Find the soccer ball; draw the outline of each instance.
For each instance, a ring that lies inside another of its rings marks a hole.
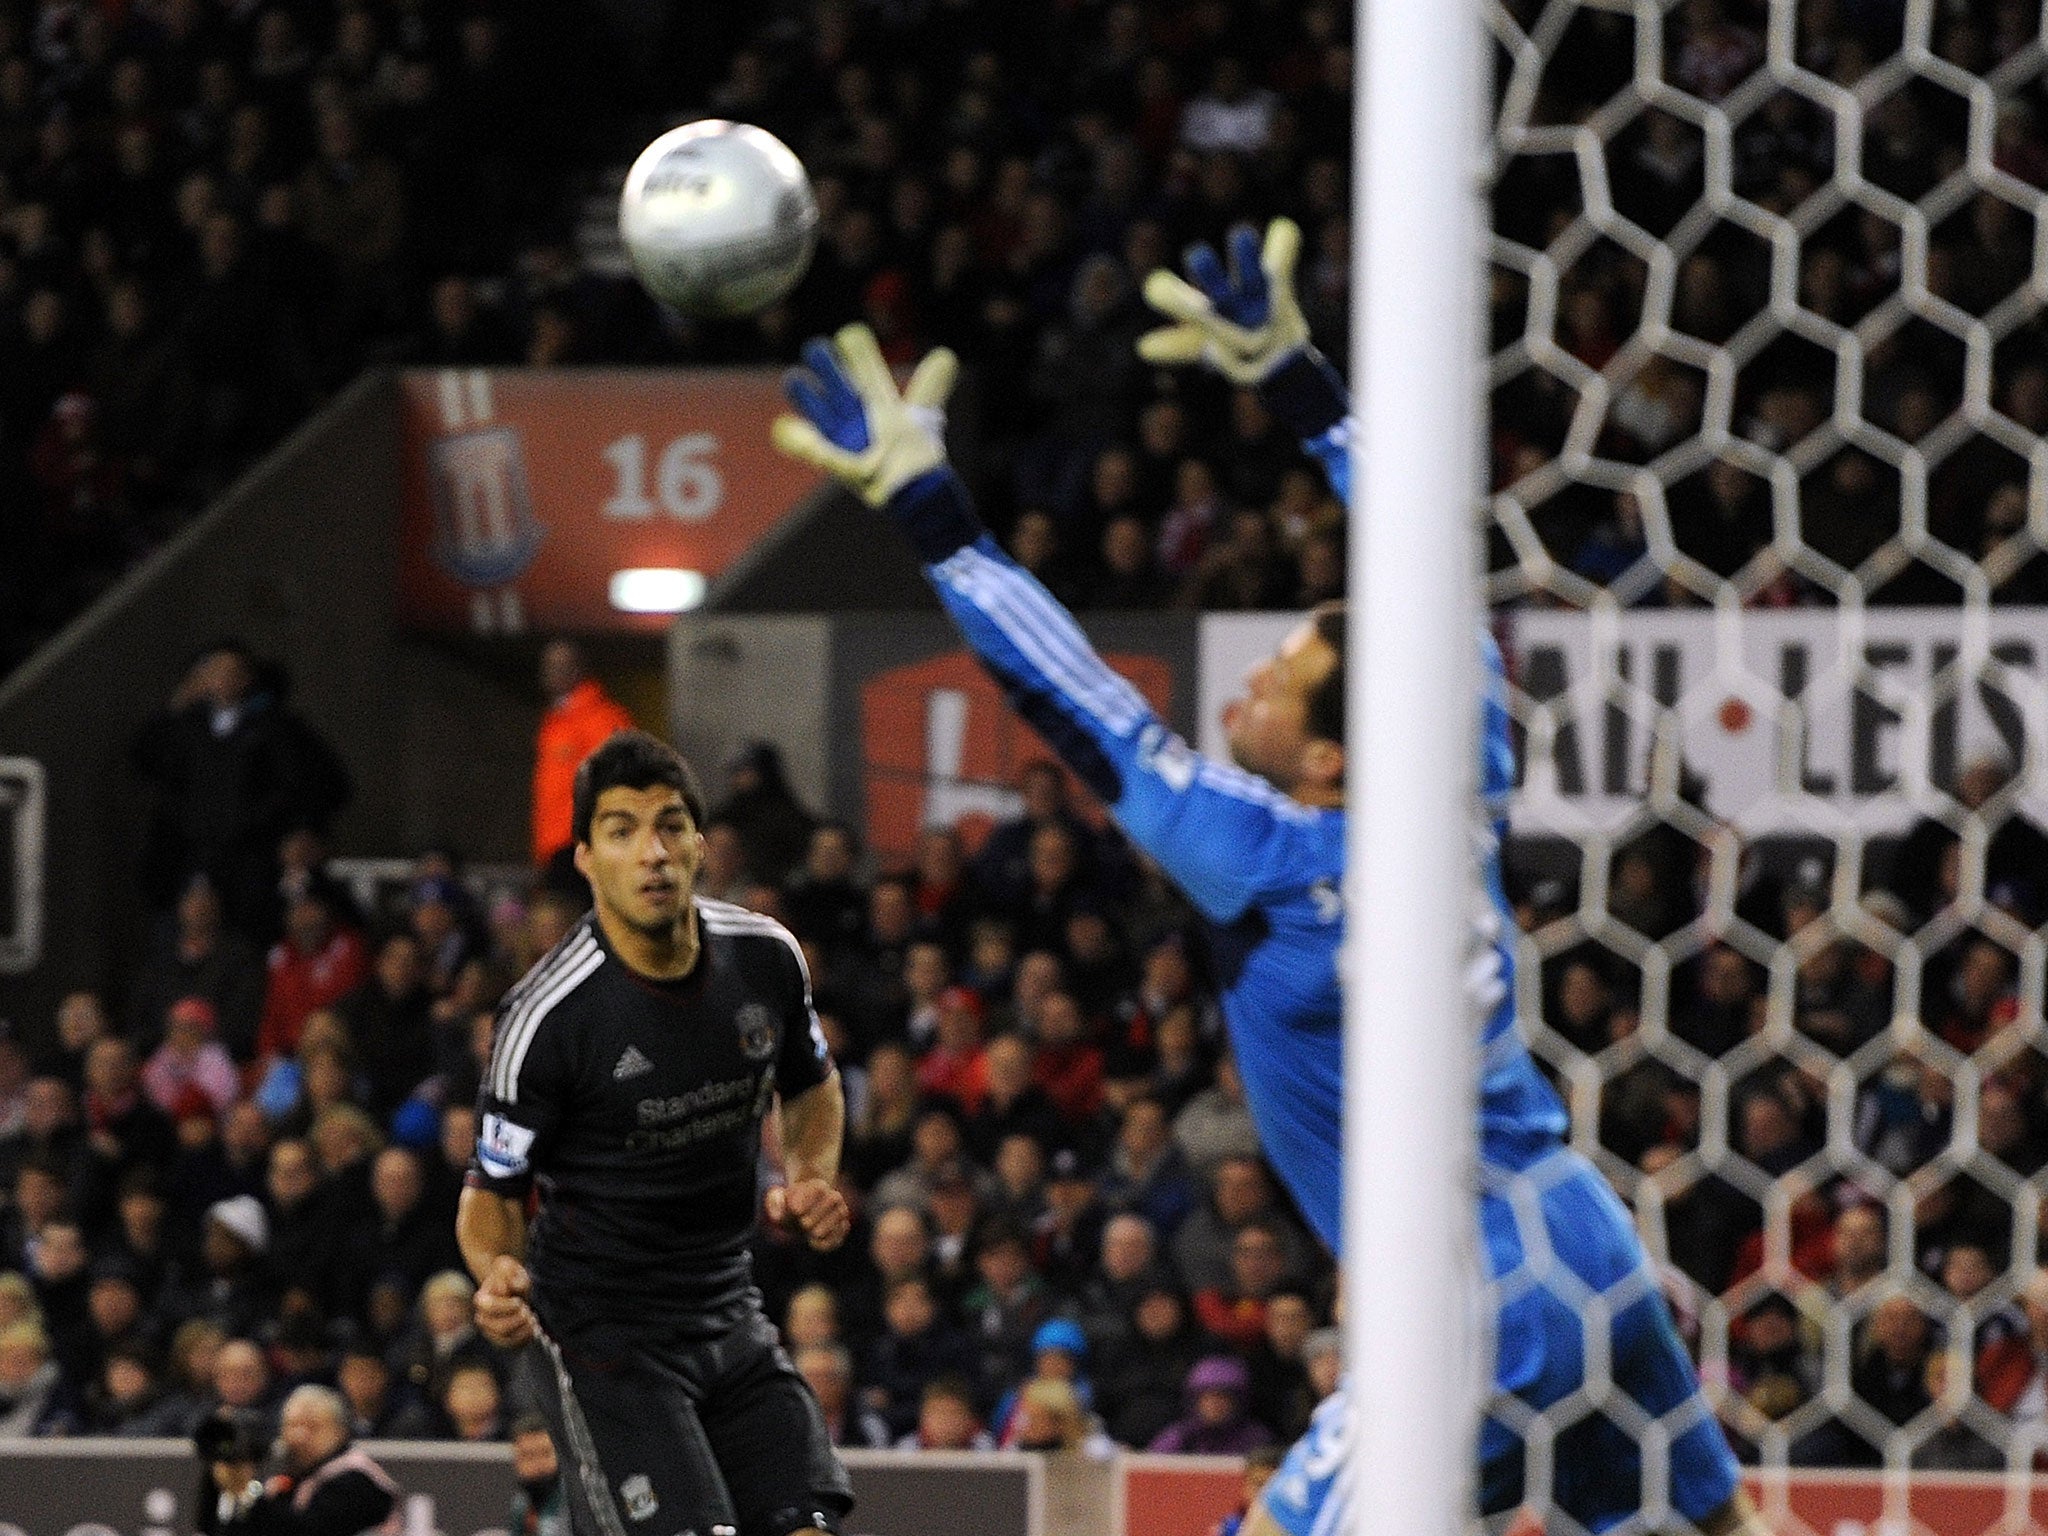
[[[659,300],[685,313],[709,319],[753,314],[788,292],[806,271],[814,249],[819,213],[809,178],[800,160],[774,135],[751,125],[709,118],[672,129],[654,140],[637,158],[627,176],[620,201],[619,226],[624,244],[642,285]]]

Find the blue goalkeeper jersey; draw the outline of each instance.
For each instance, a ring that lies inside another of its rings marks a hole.
[[[1137,690],[1100,660],[1068,612],[983,533],[957,544],[933,531],[918,539],[927,552],[952,547],[925,570],[964,637],[1021,713],[1104,802],[1125,832],[1167,871],[1202,914],[1246,1098],[1265,1152],[1306,1218],[1333,1251],[1339,1246],[1342,1081],[1339,953],[1343,932],[1344,814],[1300,805],[1257,777],[1197,753],[1161,721]],[[1498,878],[1498,827],[1487,823],[1488,898],[1474,930],[1487,947],[1472,982],[1488,1008],[1481,1126],[1519,1140],[1558,1137],[1565,1118],[1514,1029],[1512,932]],[[1487,714],[1487,788],[1502,805],[1512,767],[1505,703],[1496,684]],[[955,502],[915,522],[966,531],[964,500],[951,476],[935,476],[906,494]]]
[[[1536,1067],[1516,1019],[1515,921],[1504,890],[1501,856],[1516,768],[1503,660],[1494,638],[1482,628],[1479,800],[1472,830],[1476,871],[1473,899],[1473,963],[1467,975],[1467,1001],[1480,1025],[1480,1142],[1484,1160],[1513,1168],[1539,1157],[1560,1143],[1569,1125],[1562,1102]],[[1319,464],[1335,493],[1350,506],[1350,422],[1347,417],[1328,431],[1305,439],[1303,447]]]

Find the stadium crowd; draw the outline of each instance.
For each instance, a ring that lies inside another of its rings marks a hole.
[[[1240,1450],[1290,1438],[1335,1378],[1334,1279],[1261,1158],[1186,905],[1041,762],[1021,775],[1018,814],[970,851],[960,828],[928,830],[910,866],[873,873],[852,830],[799,804],[768,745],[737,753],[708,824],[700,891],[780,917],[803,941],[850,1106],[844,1178],[859,1215],[854,1240],[828,1256],[764,1230],[756,1250],[758,1282],[844,1444]],[[386,909],[364,911],[331,872],[318,836],[300,827],[283,838],[266,900],[232,912],[211,879],[184,884],[118,1010],[91,992],[64,1001],[47,1060],[0,1041],[0,1434],[177,1433],[218,1405],[266,1412],[306,1380],[338,1385],[362,1434],[502,1438],[520,1406],[504,1360],[475,1334],[452,1228],[498,996],[578,918],[586,899],[556,873],[483,904],[446,852],[427,853]],[[1850,1341],[1854,1391],[1877,1417],[1823,1416],[1790,1444],[1795,1463],[1875,1463],[1877,1433],[1930,1407],[1958,1358],[1976,1375],[1973,1416],[1928,1439],[1918,1457],[1931,1466],[2000,1463],[2004,1425],[2048,1423],[2048,1297],[2027,1180],[2048,1163],[2048,1066],[2019,1010],[2016,936],[2039,924],[2048,836],[2014,816],[1988,838],[1991,908],[1960,922],[1956,833],[1931,821],[1903,840],[1864,902],[1865,939],[1842,937],[1809,870],[1785,880],[1750,864],[1731,927],[1652,992],[1612,947],[1556,943],[1577,896],[1555,878],[1519,881],[1517,916],[1548,948],[1538,1052],[1566,1077],[1583,1057],[1603,1067],[1597,1133],[1624,1194],[1657,1187],[1673,1298],[1692,1327],[1713,1297],[1731,1319],[1722,1375],[1729,1426],[1745,1445],[1818,1394],[1829,1331]],[[1619,849],[1610,874],[1613,916],[1647,938],[1669,938],[1701,914],[1700,846],[1666,828]],[[1918,1042],[1893,1046],[1894,981],[1878,931],[1930,932]],[[1771,1024],[1766,962],[1794,958],[1789,1031]],[[1765,1201],[1789,1206],[1787,1252],[1766,1244]],[[2001,772],[1985,763],[1966,776],[1973,804],[1994,801]],[[1958,1124],[1976,1127],[1962,1162],[1946,1155]]]
[[[864,315],[896,359],[952,343],[977,379],[957,407],[979,500],[1029,567],[1086,607],[1292,607],[1341,585],[1341,516],[1251,396],[1140,368],[1129,345],[1145,323],[1136,283],[1193,239],[1285,211],[1304,224],[1303,307],[1330,355],[1346,355],[1350,12],[1336,0],[1097,0],[1047,7],[964,0],[784,0],[711,19],[681,5],[433,6],[418,0],[12,0],[0,5],[0,320],[11,362],[0,398],[0,665],[11,665],[358,370],[375,363],[787,362],[797,338]],[[1800,484],[1801,538],[1822,559],[1854,569],[1900,528],[1899,445],[1929,449],[1928,529],[1970,559],[2024,539],[2027,457],[1990,433],[1942,428],[1964,397],[1962,322],[2005,301],[2029,271],[2029,225],[2014,201],[1987,189],[1930,230],[1927,305],[1866,345],[1857,382],[1869,422],[1884,431],[1820,456]],[[657,310],[625,275],[608,229],[605,189],[641,142],[682,111],[761,122],[795,146],[814,174],[823,218],[818,259],[797,293],[749,323],[698,325]],[[1759,458],[1723,455],[1667,487],[1676,548],[1699,563],[1691,578],[1655,580],[1641,496],[1569,483],[1530,509],[1534,527],[1561,566],[1645,602],[1697,603],[1711,580],[1743,572],[1755,603],[1823,600],[1827,568],[1755,565],[1775,526]],[[1644,313],[1643,262],[1603,236],[1563,272],[1555,342],[1612,387],[1596,451],[1621,464],[1651,463],[1700,427],[1705,374],[1663,354],[1611,367]],[[1901,226],[1850,202],[1800,242],[1800,302],[1826,323],[1851,327],[1900,291]],[[1789,447],[1829,421],[1837,392],[1835,352],[1790,331],[1741,355],[1734,425],[1761,453]],[[1869,112],[1862,168],[1883,192],[1917,198],[1961,165],[1968,123],[1963,97],[1918,77]],[[1835,126],[1809,97],[1782,90],[1737,126],[1733,190],[1772,215],[1790,213],[1829,176]],[[1702,132],[1666,110],[1647,110],[1607,146],[1612,206],[1654,237],[1668,235],[1703,192]],[[1725,219],[1678,265],[1671,326],[1706,344],[1730,342],[1767,304],[1772,256],[1762,238]],[[1667,19],[1666,79],[1703,102],[1719,102],[1764,56],[1759,0],[1692,0]],[[1557,454],[1581,395],[1557,368],[1511,369],[1494,398],[1494,483],[1510,487]],[[1543,75],[1535,121],[1579,121],[1623,86],[1634,65],[1630,18],[1586,10]],[[1512,158],[1493,199],[1499,235],[1540,250],[1588,200],[1570,156]],[[1798,63],[1846,87],[1897,50],[1899,11],[1876,5],[1803,8]],[[2048,351],[2033,313],[1999,333],[1992,401],[2020,434],[2048,431]],[[2023,5],[1988,1],[1944,9],[1934,39],[1939,58],[1982,75],[2033,37]],[[2019,184],[2048,182],[2039,79],[1999,97],[1993,162]],[[1950,601],[1955,581],[1923,560],[1876,583],[1881,600]],[[1495,346],[1511,347],[1529,320],[1527,282],[1502,265],[1494,290]],[[2048,596],[2042,565],[2007,552],[1988,568],[1999,600]]]

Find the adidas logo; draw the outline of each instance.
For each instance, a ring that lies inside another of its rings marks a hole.
[[[634,1046],[629,1044],[615,1064],[612,1074],[615,1080],[622,1081],[654,1071],[654,1064]]]

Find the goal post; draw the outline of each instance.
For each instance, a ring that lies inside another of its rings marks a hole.
[[[1477,788],[1478,559],[1474,515],[1481,487],[1479,308],[1484,234],[1479,175],[1484,144],[1483,35],[1476,8],[1368,0],[1359,9],[1355,90],[1352,378],[1356,402],[1349,577],[1345,1010],[1344,1295],[1351,1454],[1347,1536],[1448,1536],[1467,1524],[1478,1399],[1477,1341],[1467,1335],[1478,1280],[1471,1261],[1475,1146],[1474,1029],[1460,987],[1470,928],[1469,821]]]

